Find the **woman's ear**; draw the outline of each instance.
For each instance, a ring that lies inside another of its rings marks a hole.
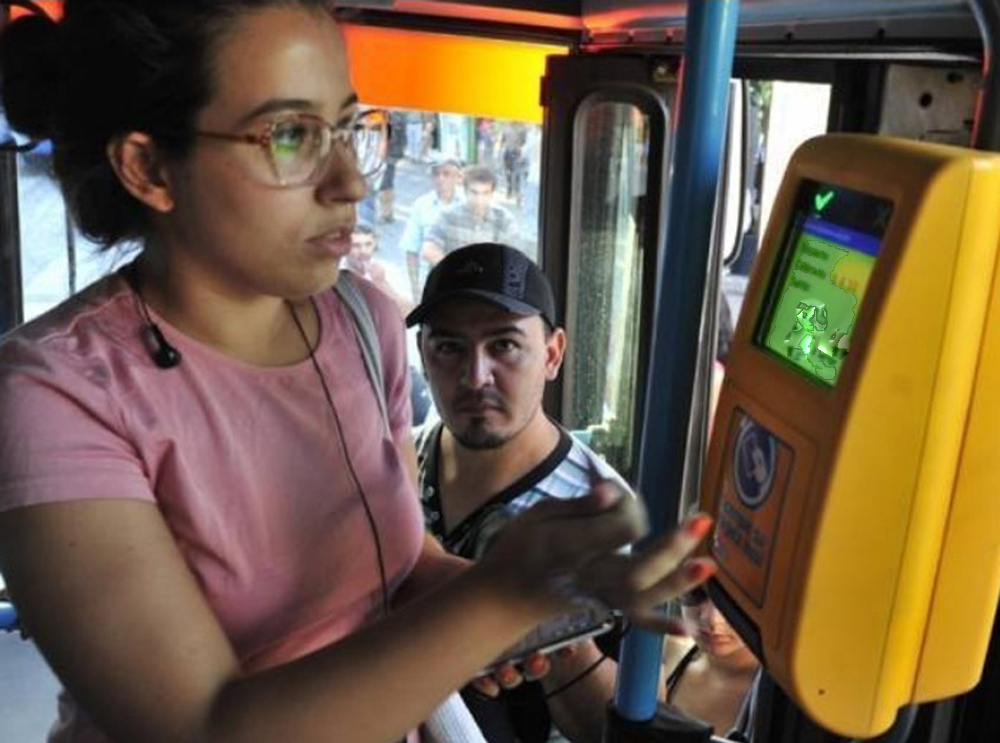
[[[166,213],[174,209],[174,200],[171,193],[167,171],[154,141],[149,135],[139,132],[131,132],[115,138],[108,144],[106,152],[112,167],[123,186],[131,195],[157,212]]]

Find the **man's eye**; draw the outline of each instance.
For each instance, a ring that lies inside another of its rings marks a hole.
[[[461,350],[460,344],[449,341],[438,341],[434,347],[435,353],[442,355],[451,355],[459,353]]]
[[[497,339],[493,344],[494,350],[499,353],[508,353],[516,351],[520,348],[519,344],[513,340],[509,339]]]

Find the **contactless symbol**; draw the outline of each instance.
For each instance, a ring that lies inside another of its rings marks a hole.
[[[775,436],[748,418],[744,416],[734,449],[733,458],[733,469],[736,488],[739,499],[748,508],[755,509],[761,506],[771,494],[776,472],[777,448]]]

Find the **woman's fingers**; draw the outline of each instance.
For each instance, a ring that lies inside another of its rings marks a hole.
[[[590,495],[582,498],[564,499],[547,499],[528,510],[523,517],[526,523],[536,523],[543,527],[560,529],[558,544],[564,548],[583,554],[598,554],[631,543],[645,534],[649,527],[644,507],[639,500],[630,496],[612,482],[602,482],[595,485]]]
[[[662,608],[665,602],[682,594],[701,584],[717,571],[716,563],[710,558],[698,557],[687,560],[679,570],[635,597],[633,604],[626,611],[632,622],[651,631],[670,634],[684,634],[683,627],[676,624],[673,619],[664,615]]]
[[[632,584],[637,591],[644,591],[663,582],[664,578],[675,573],[682,563],[695,551],[702,540],[710,531],[713,519],[703,514],[698,514],[688,519],[673,533],[659,537],[637,551],[634,557]]]
[[[674,533],[658,538],[630,555],[613,554],[595,558],[579,575],[579,585],[583,592],[595,596],[604,602],[623,611],[633,619],[645,624],[654,623],[659,627],[665,627],[665,619],[656,608],[705,581],[715,572],[716,566],[711,558],[690,556],[711,528],[711,519],[701,514],[688,520]]]

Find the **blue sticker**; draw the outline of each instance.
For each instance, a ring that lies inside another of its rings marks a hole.
[[[774,435],[754,422],[749,416],[744,415],[733,453],[733,471],[737,494],[742,504],[751,509],[756,509],[766,502],[772,491],[775,479],[777,466],[777,447],[778,441]]]

